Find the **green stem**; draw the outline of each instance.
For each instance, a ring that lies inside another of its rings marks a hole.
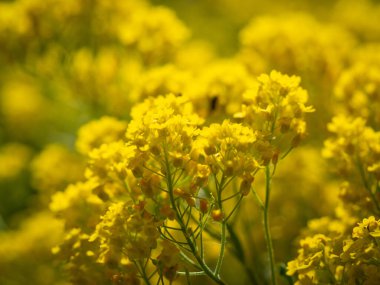
[[[234,207],[226,218],[225,220],[226,224],[228,221],[236,211],[238,209],[243,198],[243,195],[241,195],[239,199],[235,205]]]
[[[207,265],[198,253],[196,246],[189,235],[185,224],[179,212],[175,202],[173,184],[171,173],[170,166],[167,155],[166,149],[164,147],[165,153],[165,161],[167,186],[168,188],[171,205],[176,215],[176,219],[180,226],[182,230],[184,236],[187,242],[194,257],[197,261],[199,265],[208,276],[216,283],[221,285],[225,284]]]
[[[177,272],[178,275],[182,275],[197,276],[204,276],[205,274],[206,273],[202,271],[198,272],[191,272],[187,271],[185,272]]]
[[[214,273],[215,275],[219,277],[220,272],[224,257],[225,250],[227,238],[226,240],[226,222],[224,218],[221,224],[221,242],[220,253],[218,258],[216,267]]]
[[[142,278],[143,279],[145,284],[147,285],[151,285],[150,281],[146,273],[144,266],[139,262],[134,261],[135,265],[137,268]]]
[[[220,187],[216,189],[217,193],[218,201],[217,201],[219,209],[221,210],[223,217],[222,221],[221,222],[221,244],[219,256],[217,262],[215,269],[214,274],[219,277],[220,272],[224,257],[225,249],[227,240],[226,235],[226,228],[227,220],[223,209],[222,196],[223,185],[225,181],[225,176],[223,175],[220,183],[219,184]],[[217,179],[215,175],[215,180]],[[215,184],[218,185],[218,183]]]
[[[252,194],[253,192],[254,197],[260,208],[260,210],[264,211],[264,204],[261,199],[258,195],[256,191],[252,188],[251,189]]]
[[[287,157],[287,155],[291,152],[294,147],[291,146],[285,153],[285,154],[282,155],[280,159],[282,160],[283,159],[286,157]]]
[[[203,269],[197,264],[189,257],[184,253],[181,251],[180,250],[180,254],[183,259],[188,263],[195,267],[196,269],[201,270]]]
[[[270,265],[271,277],[272,285],[277,285],[276,275],[275,268],[275,263],[273,246],[271,236],[269,222],[268,214],[269,210],[270,192],[271,176],[270,169],[269,165],[267,165],[265,170],[266,182],[266,191],[264,208],[263,219],[265,235],[265,238],[267,246],[268,254]]]
[[[200,213],[200,224],[199,222],[200,228],[200,255],[202,260],[204,260],[204,252],[203,235],[203,215],[204,214]]]
[[[187,284],[190,285],[191,285],[191,282],[189,272],[187,268],[186,269],[186,276]]]

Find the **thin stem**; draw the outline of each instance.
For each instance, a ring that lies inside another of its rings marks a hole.
[[[196,268],[196,269],[201,270],[202,268],[194,262],[191,258],[187,256],[184,252],[180,251],[180,254],[183,259],[190,264]]]
[[[158,271],[158,269],[157,269],[153,271],[148,278],[150,280]]]
[[[190,207],[189,205],[184,209],[183,213],[181,213],[180,208],[179,206],[178,209],[181,216],[181,219],[183,219],[187,211]]]
[[[230,213],[226,218],[226,220],[225,218],[226,222],[229,220],[234,213],[239,207],[243,197],[243,195],[241,195],[239,199],[235,205],[233,209]]]
[[[173,230],[180,231],[182,230],[179,228],[169,226],[165,225],[162,226],[162,227]]]
[[[202,260],[204,260],[204,252],[203,235],[203,214],[204,213],[200,212],[200,222],[199,220],[200,232],[199,234],[200,238],[200,255]]]
[[[189,272],[187,268],[185,269],[187,284],[190,285],[191,285],[191,282]]]
[[[225,181],[225,177],[223,173],[223,175],[221,181],[219,184],[220,189],[216,188],[217,194],[217,201],[219,208],[222,212],[223,218],[221,222],[221,243],[219,255],[215,269],[214,274],[217,276],[219,276],[224,257],[226,244],[227,240],[226,231],[227,224],[227,220],[224,216],[225,214],[223,209],[222,196],[223,185]],[[217,180],[215,175],[215,181]],[[216,185],[218,184],[217,182]]]
[[[181,172],[175,180],[173,185],[175,185],[173,186],[177,185],[178,182],[182,176],[184,172],[184,169],[182,169]]]
[[[287,155],[291,152],[294,147],[291,146],[281,157],[280,159],[282,160],[283,159],[286,157],[287,157]]]
[[[203,229],[203,230],[213,238],[216,239],[220,239],[220,235],[214,231],[209,228],[204,226]],[[191,219],[195,222],[199,222],[198,221],[194,215],[191,215]],[[209,213],[208,213],[205,219],[206,221],[203,223],[206,225],[208,221],[209,215]],[[199,236],[199,233],[198,234]]]
[[[185,246],[189,245],[186,243],[188,242],[180,242],[176,240],[170,232],[166,229],[165,228],[165,232],[171,237],[167,237],[159,228],[160,233],[162,238],[170,241],[176,244],[183,249],[189,252],[191,252],[191,250]]]
[[[224,218],[221,224],[221,244],[219,256],[216,267],[214,273],[217,276],[219,276],[224,257],[225,250],[227,238],[226,237],[226,221]]]
[[[157,281],[156,285],[157,285],[161,283],[161,285],[164,285],[163,276],[162,277],[162,272],[161,272]]]
[[[190,207],[190,208],[187,219],[186,224],[186,228],[188,228],[190,221],[191,217],[192,207]]]
[[[258,195],[256,191],[252,188],[251,189],[252,193],[253,193],[257,203],[258,203],[259,206],[262,211],[264,211],[265,206],[264,205],[264,204],[261,199]]]
[[[201,276],[206,275],[206,273],[202,271],[198,272],[191,272],[185,271],[187,272],[177,272],[178,275],[182,275],[197,276]]]
[[[240,194],[242,193],[239,192],[237,192],[228,197],[223,199],[222,202],[224,202],[229,200],[239,195]]]
[[[182,230],[184,236],[190,248],[193,255],[204,272],[217,284],[224,285],[225,283],[216,275],[212,271],[202,259],[198,254],[196,246],[193,242],[187,231],[186,226],[178,209],[175,202],[173,184],[171,173],[170,166],[168,159],[166,148],[164,147],[165,160],[166,174],[166,180],[169,193],[170,202],[173,209],[176,215],[176,219]]]
[[[225,180],[222,186],[222,190],[226,188],[231,182],[232,181],[234,180],[235,176],[232,177],[228,180],[226,182]]]
[[[148,167],[144,165],[143,166],[144,168],[149,171],[161,177],[164,177],[164,175]]]
[[[271,277],[272,285],[277,285],[276,275],[275,268],[275,263],[273,247],[270,230],[269,223],[268,213],[269,209],[270,193],[271,176],[270,169],[269,165],[267,165],[265,170],[266,182],[266,192],[264,208],[263,219],[265,235],[265,239],[266,241],[270,266]]]
[[[143,266],[142,266],[140,262],[138,262],[134,261],[134,263],[139,272],[141,277],[144,281],[145,284],[147,285],[151,285],[150,281],[147,275]]]

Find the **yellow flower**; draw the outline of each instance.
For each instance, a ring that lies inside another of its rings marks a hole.
[[[90,237],[90,241],[99,240],[100,244],[98,261],[104,263],[109,262],[108,258],[113,258],[115,262],[120,263],[124,256],[130,260],[138,260],[150,257],[152,249],[156,248],[159,232],[157,228],[159,224],[152,215],[145,211],[144,207],[135,207],[130,203],[117,202],[111,205],[97,226],[94,234]]]
[[[126,122],[120,121],[114,118],[110,117],[102,117],[100,120],[92,121],[85,125],[80,128],[78,132],[78,138],[76,144],[78,151],[86,155],[93,149],[100,147],[103,144],[117,141],[123,139],[127,128]]]
[[[257,131],[258,142],[261,146],[263,155],[264,164],[268,164],[271,160],[276,161],[281,152],[286,152],[290,149],[298,146],[300,142],[306,135],[306,127],[305,116],[307,113],[314,112],[314,108],[307,105],[308,95],[306,91],[299,86],[300,82],[300,78],[295,76],[289,76],[285,75],[273,70],[270,74],[263,74],[257,78],[258,82],[256,88],[248,90],[244,95],[244,102],[240,112],[235,113],[234,118],[250,126]]]
[[[184,92],[184,96],[188,96],[192,103],[194,104],[196,112],[201,115],[201,116],[210,120],[214,117],[218,118],[233,114],[239,110],[243,100],[243,95],[246,90],[252,88],[255,84],[255,80],[248,72],[244,66],[235,60],[218,60],[209,64],[204,68],[197,72],[192,81],[188,82],[187,87]]]
[[[288,269],[287,274],[292,275],[299,274],[300,279],[304,278],[305,275],[311,279],[315,279],[316,270],[321,267],[323,268],[326,265],[322,264],[326,261],[323,260],[325,247],[330,240],[329,238],[321,234],[319,234],[311,237],[307,237],[300,241],[300,248],[298,251],[298,255],[297,259],[288,263]],[[316,282],[312,284],[317,284]]]
[[[64,192],[58,192],[53,195],[50,205],[50,210],[59,216],[65,219],[66,228],[81,227],[84,229],[90,229],[94,227],[98,221],[100,214],[104,207],[103,201],[95,194],[93,192],[99,185],[95,178],[84,182],[80,182],[68,186]]]
[[[380,152],[380,133],[376,132],[371,128],[367,127],[365,120],[359,117],[355,118],[341,115],[334,117],[332,121],[328,126],[328,130],[333,134],[332,137],[325,141],[325,148],[323,151],[323,155],[328,158],[335,159],[347,170],[353,167],[352,164],[356,163],[355,159],[359,159],[364,165],[372,166]]]
[[[15,143],[11,143],[9,144],[4,144],[0,149],[0,181],[5,180],[11,179],[17,177],[26,167],[31,155],[31,150],[26,146],[21,144]]]
[[[360,60],[344,71],[337,82],[334,89],[334,94],[338,101],[338,107],[341,107],[343,112],[350,116],[361,117],[368,120],[373,125],[380,123],[380,117],[377,111],[380,106],[378,103],[380,99],[380,59],[372,61],[368,60]],[[379,48],[371,52],[378,54]],[[367,54],[370,58],[371,54]]]
[[[294,13],[292,14],[284,14],[280,16],[265,16],[255,17],[242,31],[240,35],[242,58],[243,61],[254,70],[254,66],[257,62],[256,58],[262,58],[266,64],[267,68],[274,68],[285,72],[301,74],[321,85],[331,84],[339,74],[350,54],[355,43],[355,40],[351,34],[338,25],[324,24],[318,22],[311,15],[304,13]],[[318,30],[318,34],[314,33]]]
[[[68,184],[73,183],[83,178],[84,172],[84,164],[80,157],[70,151],[62,145],[53,144],[45,147],[45,149],[34,158],[31,164],[32,178],[33,185],[48,197],[55,192],[64,190]],[[65,171],[57,171],[57,169],[65,169]]]
[[[126,46],[132,48],[141,53],[148,65],[149,64],[162,61],[163,58],[170,58],[186,39],[188,37],[189,33],[185,26],[175,15],[170,9],[163,7],[149,7],[130,10],[128,17],[122,18],[123,17],[118,18],[119,22],[113,27],[120,42]]]
[[[215,175],[221,172],[228,177],[235,176],[241,176],[247,173],[252,173],[260,166],[254,155],[254,144],[256,140],[256,135],[253,130],[248,127],[225,120],[222,124],[212,124],[208,127],[203,128],[194,144],[194,149],[202,150],[206,158],[206,162],[210,167],[213,174]]]
[[[380,237],[380,220],[376,220],[374,216],[371,216],[362,220],[362,222],[358,224],[358,226],[353,229],[352,237],[355,238],[363,238],[368,237],[368,235],[372,236],[377,238]]]

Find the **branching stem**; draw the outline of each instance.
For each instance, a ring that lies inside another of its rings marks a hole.
[[[265,202],[263,212],[263,222],[264,226],[265,238],[267,246],[269,260],[272,285],[277,285],[276,275],[275,268],[275,262],[273,246],[271,237],[268,214],[269,210],[270,193],[271,189],[270,187],[271,181],[271,174],[269,165],[267,165],[265,170],[266,184],[266,189]]]

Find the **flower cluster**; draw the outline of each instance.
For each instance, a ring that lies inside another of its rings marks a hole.
[[[321,24],[308,14],[296,14],[277,16],[264,16],[256,18],[241,32],[241,42],[242,46],[241,55],[243,62],[249,65],[254,65],[256,62],[255,58],[260,57],[264,58],[266,63],[271,68],[275,68],[290,73],[300,74],[311,80],[322,80],[325,82],[331,82],[337,77],[344,66],[344,62],[348,59],[350,51],[353,46],[355,41],[353,37],[341,27],[329,24]],[[321,31],[316,35],[315,30]]]
[[[82,284],[131,285],[146,284],[272,284],[379,284],[380,178],[379,88],[380,84],[379,4],[369,0],[357,1],[346,0],[314,2],[301,0],[268,2],[223,0],[219,1],[196,1],[130,0],[126,1],[86,0],[0,0],[0,284]],[[299,241],[298,252],[291,247]],[[308,147],[300,147],[307,139]]]
[[[371,52],[369,51],[365,54],[371,58],[367,61],[369,62],[361,60],[348,69],[345,70],[340,76],[335,87],[335,95],[346,113],[351,116],[364,118],[368,120],[371,125],[378,125],[380,122],[380,118],[376,110],[379,108],[378,102],[380,102],[380,59],[372,61],[371,54],[376,52],[376,49]]]
[[[32,180],[35,188],[46,194],[44,198],[50,199],[50,196],[55,192],[64,188],[69,184],[82,179],[84,170],[84,164],[81,157],[69,151],[68,149],[61,145],[52,144],[47,146],[39,155],[35,156],[31,164]],[[56,171],[62,167],[68,170],[64,172]]]
[[[345,180],[341,188],[341,196],[348,205],[363,205],[357,209],[361,212],[364,204],[364,209],[372,209],[376,214],[379,210],[379,198],[377,193],[379,176],[378,169],[378,161],[380,157],[380,133],[376,132],[371,128],[367,126],[365,120],[359,117],[355,118],[342,116],[333,117],[333,121],[328,126],[328,130],[334,135],[325,142],[325,147],[322,154],[327,158],[333,160],[336,164],[336,170]]]
[[[300,241],[300,248],[296,259],[288,263],[288,275],[297,275],[297,280],[296,284],[332,284],[336,283],[353,284],[360,282],[364,284],[376,284],[380,277],[379,272],[379,266],[380,250],[377,244],[379,236],[379,226],[380,222],[373,217],[375,216],[371,216],[365,219],[352,229],[352,234],[343,232],[332,237],[328,235],[318,234],[304,239]]]
[[[97,121],[93,121],[81,127],[78,132],[78,138],[76,142],[76,147],[79,152],[83,154],[88,154],[94,149],[99,147],[103,144],[114,142],[116,142],[123,139],[124,137],[127,126],[126,122],[120,121],[114,118],[110,117],[103,117]]]
[[[126,257],[130,260],[136,260],[148,258],[152,250],[157,247],[157,240],[159,236],[158,223],[154,221],[155,217],[146,212],[141,204],[134,206],[130,204],[122,202],[111,204],[99,223],[96,227],[94,234],[90,237],[89,242],[99,240],[100,250],[98,259],[100,263],[111,264],[119,264],[122,258]]]
[[[258,83],[255,89],[251,89],[244,94],[244,102],[241,112],[236,113],[234,117],[242,120],[260,131],[263,138],[271,143],[276,149],[272,150],[272,154],[268,151],[267,161],[274,157],[272,155],[279,155],[279,151],[284,151],[297,146],[306,134],[306,123],[304,118],[306,113],[314,112],[313,107],[306,105],[308,98],[307,92],[299,86],[300,82],[300,78],[295,76],[287,76],[273,70],[269,75],[265,74],[258,77]]]
[[[240,191],[244,195],[248,195],[253,179],[254,173],[258,171],[261,166],[254,153],[255,149],[256,136],[252,129],[229,121],[225,121],[221,124],[212,124],[208,127],[202,129],[198,138],[195,143],[194,152],[204,157],[204,162],[209,168],[208,172],[216,176],[221,176],[220,189],[223,189],[228,180],[232,178],[237,177],[242,179]],[[197,177],[202,181],[203,174]]]
[[[59,192],[52,197],[51,209],[65,219],[69,236],[67,240],[80,243],[84,248],[80,254],[86,260],[92,258],[92,263],[101,263],[119,276],[129,276],[123,264],[135,264],[141,278],[145,279],[155,265],[157,274],[170,280],[177,278],[177,272],[195,266],[204,270],[204,274],[218,282],[222,282],[219,275],[214,275],[202,258],[205,252],[202,238],[211,220],[221,223],[221,251],[215,271],[220,272],[227,240],[227,223],[236,214],[243,197],[249,194],[256,174],[268,163],[264,145],[270,145],[270,139],[264,140],[263,129],[273,121],[270,116],[262,119],[262,125],[234,123],[229,120],[201,127],[204,121],[194,112],[189,97],[170,94],[147,99],[134,107],[131,112],[131,120],[128,125],[111,118],[103,118],[99,121],[91,122],[80,129],[77,143],[78,149],[88,157],[88,165],[85,175],[86,181],[71,185],[63,192]],[[279,109],[306,103],[306,98],[290,101],[291,94],[285,94],[285,100]],[[267,96],[271,100],[280,96],[277,89],[265,85],[263,96]],[[59,251],[64,247],[69,261],[77,255],[64,242]],[[158,248],[158,240],[162,240],[163,251],[154,259],[154,253]],[[191,252],[192,257],[180,258],[180,251],[185,249]],[[87,277],[96,279],[96,275],[87,273]],[[80,258],[70,265],[78,265]],[[297,118],[299,123],[303,118],[303,114]],[[79,230],[73,237],[71,232]],[[291,77],[282,76],[285,81]],[[84,251],[88,247],[91,253]],[[120,136],[125,130],[125,137]]]

